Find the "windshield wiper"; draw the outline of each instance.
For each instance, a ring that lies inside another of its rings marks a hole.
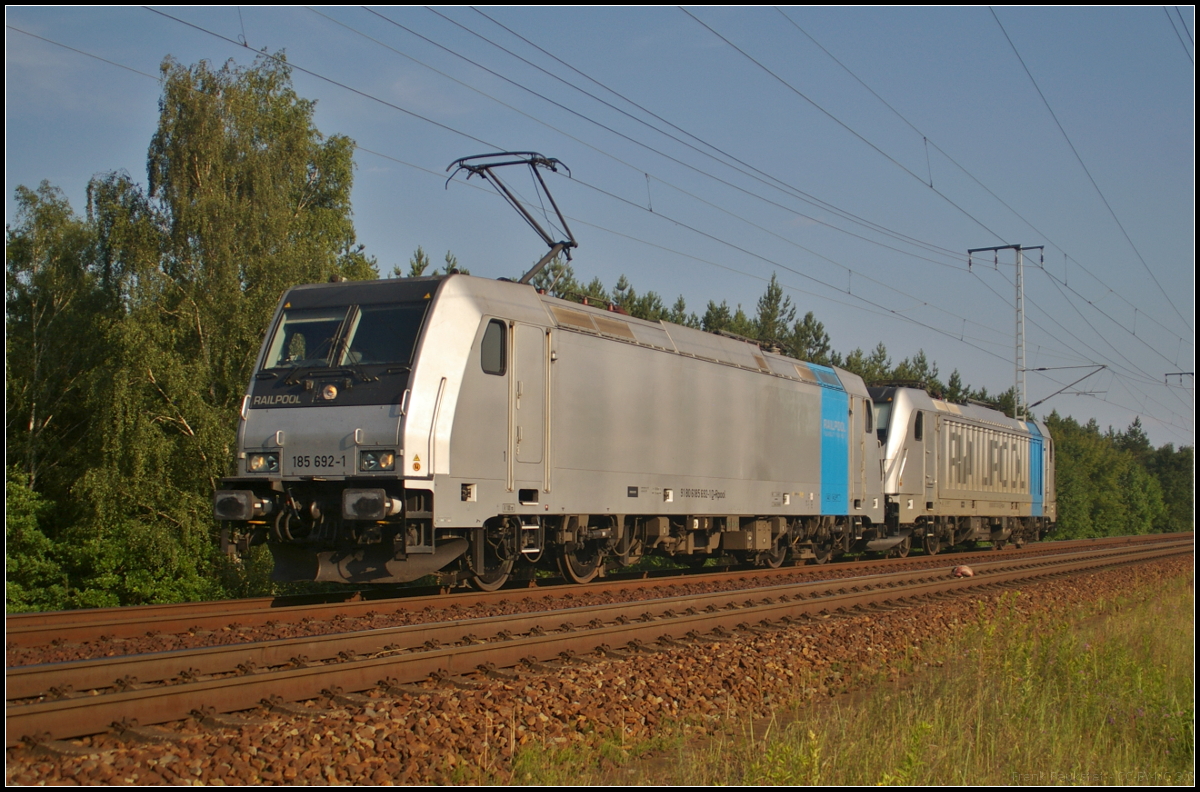
[[[359,378],[361,382],[367,382],[378,381],[379,377],[371,377],[367,375],[361,364],[355,363],[345,363],[339,371],[343,373],[348,372],[353,374]]]
[[[308,378],[312,372],[319,370],[319,366],[299,366],[290,370],[287,376],[283,379],[283,384],[288,385],[293,385],[300,384],[302,378],[300,377],[301,373],[306,374],[304,378]]]

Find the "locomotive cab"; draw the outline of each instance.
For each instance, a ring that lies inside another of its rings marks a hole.
[[[440,277],[302,286],[285,293],[266,338],[242,408],[238,434],[237,476],[225,479],[214,497],[214,515],[224,523],[225,550],[235,553],[266,542],[275,560],[274,580],[399,584],[442,570],[470,551],[467,567],[481,567],[488,548],[476,547],[485,519],[502,511],[503,492],[513,484],[507,461],[513,458],[518,478],[529,478],[522,462],[535,462],[539,421],[525,420],[520,432],[521,446],[511,455],[506,443],[509,390],[516,389],[527,419],[535,413],[537,355],[531,351],[545,349],[546,314],[532,288],[456,275]],[[451,435],[457,442],[454,476],[470,482],[451,481]],[[520,485],[540,492],[541,472],[534,483]],[[440,514],[434,507],[442,487]]]
[[[275,579],[288,580],[397,579],[397,565],[413,553],[428,555],[424,575],[436,561],[445,562],[418,516],[428,512],[428,492],[407,489],[397,471],[403,455],[401,432],[411,393],[416,352],[440,281],[434,279],[303,286],[290,290],[281,301],[243,402],[238,433],[237,476],[225,480],[214,498],[214,516],[226,522],[227,548],[267,542],[276,560]]]
[[[888,521],[894,531],[910,533],[930,554],[956,544],[985,540],[998,549],[1011,541],[1018,545],[1038,539],[1053,528],[1056,512],[1053,472],[1053,446],[1046,425],[1038,421],[1018,421],[979,403],[958,404],[939,399],[916,387],[871,387],[880,439],[883,445],[882,478],[888,509]]]

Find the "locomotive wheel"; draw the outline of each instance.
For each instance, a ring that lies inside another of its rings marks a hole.
[[[926,533],[923,539],[923,546],[926,553],[930,555],[937,555],[941,549],[941,542],[937,535],[932,533]]]
[[[785,532],[776,538],[772,550],[762,553],[760,557],[763,564],[772,569],[777,569],[781,567],[787,556],[790,545],[790,534]]]
[[[813,560],[815,564],[821,565],[830,561],[833,555],[834,543],[832,537],[825,537],[814,540],[812,548],[815,556]]]
[[[498,590],[506,583],[513,568],[515,555],[512,544],[512,530],[507,524],[488,528],[484,540],[482,569],[472,569],[474,575],[470,580],[471,585],[480,591],[487,592]]]
[[[905,536],[900,543],[895,546],[891,552],[890,556],[897,558],[906,558],[909,554],[911,547],[911,537]]]
[[[573,550],[563,549],[562,553],[559,558],[559,567],[565,577],[578,584],[585,584],[590,582],[598,576],[603,561],[604,555],[600,549],[586,543],[578,546]]]
[[[471,585],[483,592],[489,592],[498,590],[507,582],[513,566],[513,559],[507,559],[506,561],[500,562],[495,567],[490,567],[481,573],[477,573],[471,580]]]

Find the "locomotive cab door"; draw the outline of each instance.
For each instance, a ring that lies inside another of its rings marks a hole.
[[[513,372],[510,382],[509,459],[510,489],[519,490],[522,503],[535,503],[539,501],[538,492],[549,489],[548,475],[549,435],[549,359],[550,335],[544,328],[516,323],[513,334]]]
[[[869,401],[859,397],[851,397],[850,434],[849,438],[851,452],[850,469],[850,504],[853,509],[859,510],[863,508],[867,496],[866,479],[868,423],[871,419]],[[874,434],[870,433],[870,440],[874,441]]]
[[[935,413],[927,413],[923,411],[918,414],[924,425],[923,440],[924,473],[923,478],[925,491],[923,507],[928,508],[926,504],[935,503],[937,496],[936,490],[937,480],[937,441],[940,434],[940,416]]]

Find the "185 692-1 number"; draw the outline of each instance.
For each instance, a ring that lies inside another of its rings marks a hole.
[[[345,465],[345,455],[293,455],[293,467],[297,469],[306,468],[313,468],[317,469],[326,468],[331,468]]]

